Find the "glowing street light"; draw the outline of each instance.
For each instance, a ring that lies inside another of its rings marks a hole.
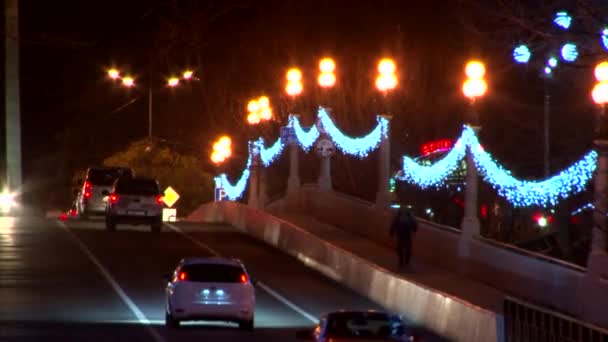
[[[248,113],[247,118],[247,122],[252,125],[257,124],[264,120],[266,121],[272,119],[273,114],[270,105],[269,98],[266,96],[262,96],[257,99],[249,100],[247,107]]]
[[[168,86],[173,87],[178,86],[179,84],[179,79],[176,77],[170,77],[167,82]]]
[[[214,142],[212,152],[210,157],[211,161],[215,164],[219,164],[223,162],[230,157],[232,152],[231,147],[231,141],[232,143],[230,136],[224,135]]]
[[[379,61],[377,69],[378,71],[378,75],[375,82],[375,85],[378,90],[382,92],[386,95],[389,91],[395,89],[398,83],[398,80],[396,74],[396,64],[392,59],[384,58]]]
[[[120,78],[120,74],[118,70],[114,68],[108,70],[108,75],[111,79],[115,80]]]
[[[600,62],[596,67],[594,71],[595,76],[598,82],[597,82],[592,91],[592,97],[595,103],[602,107],[602,114],[604,114],[605,106],[608,102],[608,62]]]
[[[130,88],[135,86],[135,81],[133,77],[129,76],[121,76],[121,72],[117,68],[112,68],[106,71],[110,79],[115,81],[119,81],[124,87]],[[152,85],[148,82],[148,138],[151,139],[152,137]],[[167,81],[166,85],[172,88],[177,87],[180,83],[180,78],[176,77],[170,77]],[[194,78],[193,71],[187,70],[182,73],[183,80],[190,80]]]
[[[300,70],[296,68],[292,68],[288,70],[286,76],[287,80],[287,84],[285,88],[286,93],[290,96],[293,97],[300,95],[303,90],[302,78],[302,74]]]
[[[333,59],[329,58],[323,58],[319,63],[319,68],[320,72],[317,81],[319,85],[324,88],[330,88],[334,86],[336,82],[336,78],[335,71],[336,65]]]
[[[127,87],[131,87],[135,85],[134,80],[132,77],[128,76],[122,78],[122,84]]]
[[[477,98],[482,96],[486,93],[487,89],[487,84],[484,78],[485,72],[485,68],[484,64],[478,61],[470,61],[465,68],[465,73],[468,78],[463,84],[462,90],[464,95],[468,98],[473,102]]]

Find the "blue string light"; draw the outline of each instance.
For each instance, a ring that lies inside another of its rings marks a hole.
[[[272,146],[268,149],[264,147],[264,140],[261,136],[256,142],[258,147],[261,160],[263,165],[267,167],[281,154],[284,148],[284,144],[281,141],[280,136],[277,140]]]
[[[531,53],[529,49],[526,45],[520,45],[513,50],[513,56],[514,60],[518,63],[522,63],[523,64],[528,63],[531,57]]]
[[[242,197],[245,191],[250,174],[250,169],[252,161],[252,154],[250,150],[246,166],[241,176],[234,186],[232,185],[225,174],[221,174],[215,177],[216,188],[219,184],[219,187],[223,188],[229,200],[235,201]]]
[[[577,47],[575,44],[571,43],[568,43],[564,44],[561,50],[561,55],[564,60],[568,62],[573,62],[577,59],[578,55]]]
[[[608,50],[608,28],[604,28],[602,31],[601,36],[602,46],[603,44],[604,49]]]
[[[501,196],[505,198],[516,207],[535,206],[554,206],[562,199],[568,198],[570,195],[581,192],[592,177],[596,167],[597,152],[593,151],[588,152],[583,158],[558,174],[545,180],[536,182],[532,181],[524,181],[514,178],[511,173],[495,162],[489,153],[485,152],[474,134],[469,139],[469,147],[474,159],[476,166],[486,181],[496,189]],[[464,129],[473,131],[469,126]]]
[[[567,12],[563,11],[556,13],[556,14],[553,21],[557,26],[565,30],[566,30],[570,27],[572,19]]]
[[[314,143],[316,141],[320,134],[316,126],[314,125],[307,131],[304,130],[301,125],[298,117],[294,116],[289,116],[289,125],[294,128],[295,133],[301,147],[306,151],[310,150]]]
[[[378,147],[383,137],[386,137],[388,133],[388,120],[379,116],[377,118],[378,123],[372,132],[363,137],[357,138],[351,138],[343,134],[335,125],[324,108],[319,109],[318,117],[321,124],[327,133],[336,144],[336,146],[346,154],[353,155],[362,158],[366,157],[372,151]]]
[[[401,180],[416,184],[422,188],[437,187],[441,185],[458,165],[465,155],[467,144],[472,131],[464,130],[461,136],[447,155],[430,166],[424,166],[419,164],[411,158],[403,155],[403,166],[397,178]]]

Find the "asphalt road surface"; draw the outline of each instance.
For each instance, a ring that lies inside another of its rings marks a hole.
[[[355,309],[383,309],[374,303],[333,281],[309,269],[298,261],[225,225],[180,223],[164,226],[161,234],[152,234],[146,227],[118,226],[118,232],[105,232],[102,220],[83,221],[73,220],[65,222],[39,218],[17,218],[1,217],[0,222],[0,341],[153,341],[157,342],[180,341],[296,341],[295,332],[311,327],[321,314],[342,308]],[[216,254],[239,258],[244,262],[256,284],[255,331],[249,332],[239,331],[235,325],[227,323],[209,323],[187,324],[176,330],[167,330],[164,325],[164,275],[169,274],[181,258],[189,256],[209,256]],[[420,328],[419,333],[431,341],[443,341]]]

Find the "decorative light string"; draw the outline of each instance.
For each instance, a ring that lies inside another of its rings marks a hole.
[[[399,180],[405,181],[416,184],[422,188],[437,187],[441,185],[458,165],[465,155],[467,145],[472,131],[463,130],[461,136],[447,155],[430,166],[424,166],[419,164],[411,158],[403,155],[403,165],[398,177]]]
[[[256,142],[258,147],[261,160],[263,165],[267,167],[281,154],[284,148],[284,145],[279,137],[273,145],[269,148],[265,148],[265,144],[264,140],[261,136]]]
[[[319,121],[324,129],[334,142],[335,142],[336,146],[346,154],[353,155],[360,158],[368,157],[366,156],[378,147],[383,137],[387,137],[389,121],[381,116],[377,116],[378,123],[372,132],[363,137],[357,138],[352,138],[345,135],[337,128],[325,109],[321,107],[318,114]]]
[[[310,149],[318,138],[320,133],[315,125],[311,126],[306,132],[302,127],[300,121],[298,117],[290,114],[288,125],[293,127],[295,133],[300,145],[305,151],[309,151]]]
[[[235,201],[242,197],[245,191],[250,174],[250,169],[252,162],[253,155],[257,152],[255,146],[250,141],[249,146],[249,153],[247,162],[241,176],[234,186],[232,185],[225,174],[223,173],[215,177],[214,179],[216,186],[223,188],[229,200]]]
[[[583,158],[553,177],[540,181],[529,181],[517,179],[494,160],[490,154],[483,149],[473,129],[469,126],[465,126],[462,134],[455,146],[443,159],[430,166],[422,166],[408,157],[403,156],[403,166],[398,179],[413,183],[423,188],[441,185],[444,180],[456,167],[465,154],[467,145],[472,153],[475,165],[485,180],[497,190],[499,195],[505,198],[516,207],[535,206],[554,206],[561,200],[584,190],[587,184],[593,176],[596,167],[597,153],[593,151],[588,152]]]
[[[477,138],[473,133],[470,137],[469,145],[476,167],[482,174],[485,180],[489,183],[504,197],[516,207],[533,206],[554,206],[561,200],[584,190],[587,183],[592,177],[596,167],[597,153],[593,151],[588,152],[583,158],[558,174],[545,180],[539,181],[527,181],[514,178],[511,173],[495,162],[489,153],[484,151]],[[467,126],[464,130],[473,130]]]

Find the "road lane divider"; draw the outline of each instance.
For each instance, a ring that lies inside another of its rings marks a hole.
[[[318,319],[313,315],[307,312],[296,304],[291,301],[279,293],[260,281],[258,281],[254,284],[256,285],[271,296],[302,316],[308,320],[315,324],[318,323]],[[206,244],[198,240],[175,225],[170,223],[165,223],[165,226],[180,234],[200,247],[206,250],[215,256],[222,256],[221,254]]]
[[[70,230],[68,226],[63,221],[56,221],[60,227],[66,232],[79,248],[99,270],[101,274],[125,304],[135,316],[138,322],[146,327],[146,329],[152,336],[156,342],[167,342],[151,325],[152,323],[135,303],[126,293],[114,278],[108,270],[78,236]]]

